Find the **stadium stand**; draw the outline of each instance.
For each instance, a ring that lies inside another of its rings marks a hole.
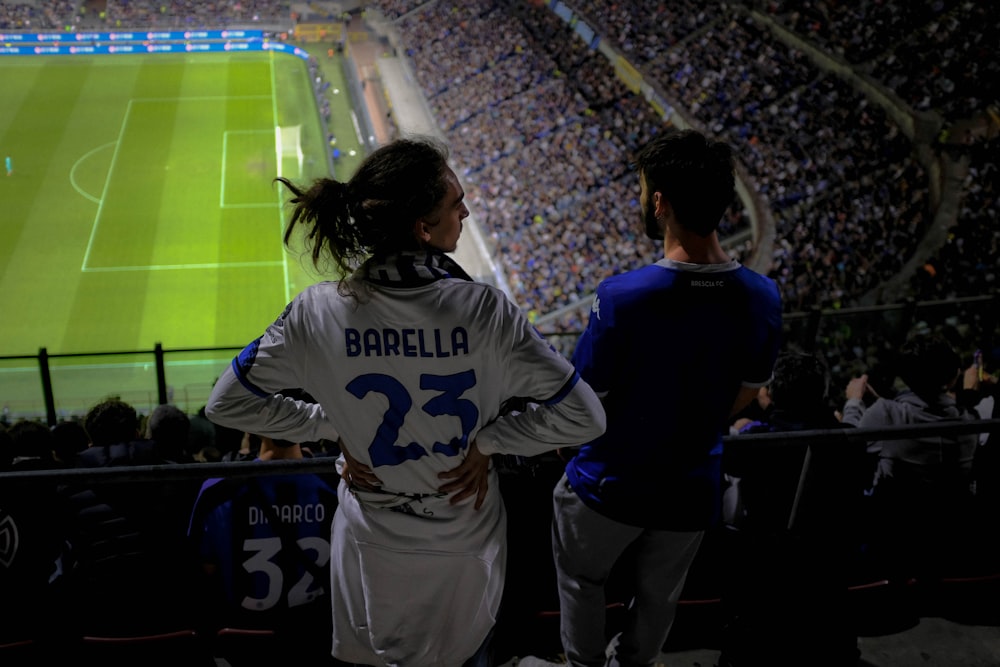
[[[397,22],[401,38],[443,131],[457,144],[497,247],[507,265],[515,295],[527,309],[545,313],[589,292],[600,277],[647,262],[652,248],[629,234],[636,198],[621,182],[631,148],[663,123],[644,100],[623,88],[606,59],[579,40],[550,10],[521,3],[465,3],[460,10],[445,3],[427,3],[414,8],[386,7],[391,14],[403,14]],[[931,218],[926,169],[914,159],[912,142],[883,110],[778,38],[744,7],[699,12],[692,3],[687,14],[702,18],[697,33],[672,34],[655,40],[618,28],[597,3],[582,3],[581,15],[600,12],[593,24],[626,55],[640,50],[637,66],[649,65],[656,83],[690,115],[692,122],[731,140],[739,149],[759,197],[766,199],[777,220],[779,243],[771,272],[783,287],[787,309],[849,305],[896,273],[915,248]],[[598,236],[585,225],[594,218],[623,221],[619,239],[611,229]],[[638,18],[646,7],[619,2],[618,11]],[[457,48],[442,25],[461,25],[462,39]],[[629,25],[659,25],[662,21],[633,21]],[[505,114],[507,108],[527,109],[529,113]],[[666,24],[685,30],[689,21]]]
[[[630,145],[678,117],[729,139],[741,154],[754,197],[773,217],[776,226],[773,253],[759,262],[782,286],[787,312],[882,304],[912,298],[955,298],[987,293],[995,286],[997,226],[977,223],[996,215],[995,162],[990,157],[996,131],[983,103],[943,115],[907,107],[867,65],[849,69],[836,53],[821,52],[778,22],[773,11],[742,3],[713,7],[687,2],[667,9],[660,3],[561,3],[574,10],[628,58],[676,104],[672,118],[659,119],[644,98],[625,89],[604,55],[588,47],[550,8],[522,2],[437,3],[375,2],[391,24],[439,123],[466,168],[469,196],[508,278],[514,298],[543,322],[545,332],[579,331],[592,287],[603,276],[648,262],[654,248],[631,230],[638,199],[624,180]],[[836,347],[826,353],[835,371],[856,361],[855,350]],[[939,247],[946,254],[959,248],[970,275],[932,257]],[[734,256],[753,262],[751,240],[731,244]],[[746,211],[735,211],[730,238],[747,227]],[[927,276],[938,291],[914,291],[911,283]],[[963,236],[974,233],[978,242],[966,244]],[[965,57],[982,55],[972,44]],[[564,309],[568,317],[549,317]]]

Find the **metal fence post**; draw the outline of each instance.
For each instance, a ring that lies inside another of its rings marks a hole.
[[[165,373],[164,351],[161,343],[157,342],[155,345],[155,358],[157,381],[158,404],[163,405],[168,403],[167,389]]]
[[[49,357],[47,352],[47,348],[43,347],[39,350],[38,358],[48,425],[53,427],[57,422],[57,418],[54,400],[54,396],[49,365]]]

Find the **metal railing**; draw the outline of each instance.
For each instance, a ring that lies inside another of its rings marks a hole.
[[[191,463],[173,463],[96,468],[67,468],[0,472],[0,483],[7,480],[46,479],[64,484],[71,482],[77,484],[150,481],[159,483],[214,478],[246,478],[264,475],[279,475],[293,473],[337,474],[335,456],[318,456],[313,458],[268,461],[266,465],[247,465],[246,461]],[[939,422],[874,428],[855,427],[784,432],[751,433],[725,436],[723,440],[726,447],[770,448],[811,446],[826,447],[841,447],[874,441],[924,437],[1000,433],[1000,419],[990,419],[959,421],[944,420]]]
[[[241,347],[167,348],[157,342],[152,349],[144,350],[86,353],[53,353],[43,346],[36,355],[0,356],[0,403],[5,421],[27,418],[45,420],[50,426],[68,417],[81,416],[103,397],[115,395],[132,404],[141,414],[148,414],[159,404],[172,403],[189,413],[196,413],[206,402],[215,380]],[[914,331],[943,331],[960,353],[970,358],[973,350],[1000,351],[1000,293],[988,295],[927,302],[908,301],[890,305],[837,309],[820,309],[786,314],[783,321],[785,342],[809,351],[821,352],[835,369],[834,385],[853,373],[866,372],[865,365],[876,352],[895,349]],[[581,313],[574,328],[539,327],[557,349],[569,358],[581,331],[587,313]]]
[[[86,353],[52,353],[43,346],[36,355],[0,356],[0,404],[5,422],[23,418],[44,420],[51,426],[64,419],[83,415],[93,405],[108,396],[117,396],[130,403],[142,414],[149,414],[157,405],[171,403],[192,414],[203,406],[217,377],[241,348],[234,347],[178,348],[167,349],[159,342],[152,349],[141,350]]]

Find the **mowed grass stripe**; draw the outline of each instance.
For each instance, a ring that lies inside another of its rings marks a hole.
[[[271,180],[277,172],[277,156],[274,131],[269,130],[228,131],[223,134],[223,149],[222,180],[219,199],[219,208],[252,208],[269,207],[276,218],[277,202]]]
[[[6,90],[28,90],[9,127],[4,130],[4,149],[10,151],[15,163],[15,175],[3,180],[4,190],[0,203],[1,228],[14,230],[16,237],[1,243],[0,293],[4,294],[4,321],[0,349],[10,354],[37,352],[42,345],[59,351],[65,339],[75,335],[71,313],[78,295],[81,263],[94,215],[94,204],[85,201],[73,187],[68,176],[74,164],[88,150],[115,137],[121,119],[114,106],[94,97],[92,72],[86,59],[63,64],[40,58],[31,66],[21,66],[2,72]],[[128,88],[128,76],[118,80]]]
[[[0,153],[12,156],[15,175],[8,178],[0,174],[0,220],[0,273],[16,270],[18,261],[25,259],[23,253],[33,254],[35,246],[32,238],[22,239],[22,234],[38,231],[39,225],[45,226],[47,238],[52,239],[61,225],[49,226],[49,221],[62,218],[75,209],[76,202],[65,179],[66,166],[60,158],[65,142],[74,140],[73,126],[68,122],[86,95],[86,77],[79,67],[67,68],[48,66],[40,62],[36,68],[17,68],[17,76],[2,76],[3,124],[0,128]]]
[[[164,193],[163,168],[169,161],[169,151],[174,132],[173,121],[176,114],[175,105],[163,103],[147,104],[130,102],[100,205],[95,218],[95,231],[84,270],[124,265],[142,267],[153,263],[153,250],[158,228],[158,212]]]
[[[25,170],[32,171],[35,162],[40,163],[47,146],[37,144],[21,132],[20,128],[44,121],[30,101],[46,91],[49,86],[41,67],[23,71],[21,76],[4,78],[0,118],[0,158],[10,154],[15,161],[14,165],[19,173]],[[40,182],[25,184],[16,184],[11,178],[5,178],[0,184],[0,207],[4,220],[0,227],[0,278],[5,269],[10,268],[10,262],[17,249],[17,244],[36,197],[17,196],[15,189],[29,187],[36,195],[44,185]],[[31,161],[27,156],[28,150],[39,157]],[[57,141],[57,137],[51,136],[47,139],[52,145]]]

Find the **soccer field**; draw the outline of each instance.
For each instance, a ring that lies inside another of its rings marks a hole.
[[[4,103],[0,106],[0,153],[12,158],[14,173],[0,180],[0,295],[2,306],[1,356],[35,354],[43,347],[51,354],[149,350],[159,342],[166,348],[241,347],[258,335],[296,293],[319,278],[306,259],[282,247],[287,193],[272,182],[280,174],[303,184],[328,173],[327,146],[306,62],[295,56],[268,52],[228,54],[5,58],[0,61]],[[8,361],[0,366],[0,402],[17,401],[21,381],[36,394],[38,372]],[[350,100],[343,94],[343,108],[333,108],[333,116],[343,127],[333,129],[344,152],[358,147],[350,121]],[[300,127],[302,161],[288,144],[294,127]],[[119,362],[126,377],[152,360]],[[94,366],[94,358],[59,365]],[[282,141],[275,128],[287,128]]]

